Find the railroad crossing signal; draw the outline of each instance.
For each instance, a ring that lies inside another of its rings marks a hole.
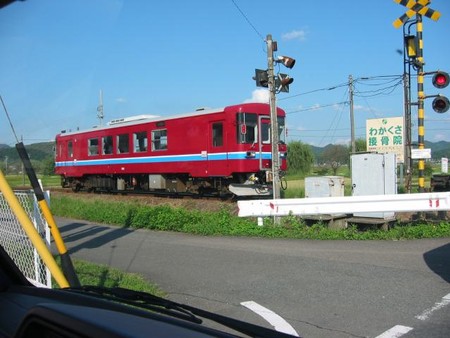
[[[404,6],[408,8],[408,11],[393,22],[394,28],[398,28],[401,26],[413,16],[417,14],[423,15],[435,21],[437,21],[440,17],[440,12],[434,10],[426,6],[430,4],[430,0],[395,0],[393,1]]]
[[[424,64],[423,57],[423,45],[422,34],[423,32],[422,15],[436,21],[440,18],[440,13],[428,7],[432,0],[395,0],[393,1],[408,8],[407,12],[393,22],[393,27],[398,28],[404,25],[404,38],[406,55],[409,59],[404,58],[405,64],[409,62],[409,68],[412,64],[417,73],[417,88],[418,136],[418,148],[423,150],[425,145],[424,110],[424,99],[426,98],[423,87],[424,73],[423,68]],[[433,102],[433,108],[437,113],[442,113],[448,110],[449,101],[441,95],[435,95],[436,99]],[[424,175],[425,163],[423,159],[419,159],[418,168],[418,180],[419,192],[424,192]],[[409,19],[415,15],[417,17],[414,23],[416,26],[416,37],[405,36],[405,26]],[[410,107],[405,113],[406,117],[410,120]],[[407,127],[410,133],[411,126],[409,122]],[[411,157],[408,157],[408,163],[410,163]],[[443,81],[441,77],[438,81]],[[412,105],[409,102],[408,106]]]
[[[438,94],[435,98],[432,103],[432,107],[435,112],[440,113],[444,113],[448,111],[450,107],[449,99],[445,96]],[[432,79],[433,86],[440,89],[445,88],[449,85],[450,77],[448,73],[441,71],[437,71],[434,75]]]
[[[268,87],[269,78],[268,77],[268,72],[267,70],[255,69],[255,75],[253,78],[256,82],[256,86],[259,87]]]
[[[289,92],[289,84],[290,84],[295,80],[286,74],[279,73],[277,77],[275,77],[275,85],[277,92]]]
[[[450,79],[449,74],[445,72],[441,71],[437,71],[434,75],[432,79],[433,86],[437,88],[444,88],[448,86]]]

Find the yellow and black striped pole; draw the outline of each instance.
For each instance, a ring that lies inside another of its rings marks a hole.
[[[425,97],[424,90],[424,75],[423,66],[424,62],[423,55],[423,30],[422,15],[417,14],[417,40],[418,44],[417,59],[418,68],[417,66],[417,82],[418,102],[417,100],[418,108],[418,149],[425,149],[425,136],[424,119],[425,115],[424,110],[424,101]],[[420,193],[425,191],[424,177],[425,167],[425,163],[424,159],[419,159],[418,164],[418,187]]]
[[[422,16],[425,16],[435,21],[439,19],[441,15],[439,11],[434,10],[429,7],[431,0],[393,0],[397,3],[408,8],[407,12],[393,22],[394,27],[398,28],[406,23],[412,16],[416,15],[417,33],[416,32],[417,48],[417,55],[415,65],[417,69],[417,78],[418,84],[417,88],[418,94],[418,99],[417,103],[418,109],[418,149],[425,149],[425,142],[424,119],[425,115],[424,110],[424,99],[426,98],[423,86],[425,74],[423,68],[424,63],[423,56],[423,39],[422,35],[423,31]],[[424,176],[425,168],[425,163],[424,159],[419,159],[418,166],[418,184],[419,192],[425,192]]]
[[[0,170],[0,190],[3,194],[7,202],[19,221],[22,227],[43,261],[50,271],[53,277],[60,287],[63,288],[69,287],[69,284],[66,278],[58,266],[54,258],[31,221],[16,196],[7,182],[2,172]]]
[[[44,195],[44,193],[39,183],[35,172],[32,166],[27,152],[22,142],[16,143],[16,148],[23,163],[26,172],[31,184],[39,205],[49,227],[57,249],[60,256],[62,269],[71,287],[79,287],[80,283],[76,274],[70,257],[53,216]]]

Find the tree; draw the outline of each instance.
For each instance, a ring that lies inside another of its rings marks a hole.
[[[366,140],[362,138],[359,138],[355,140],[355,151],[356,153],[361,152],[365,152],[367,151]],[[349,146],[349,153],[351,153],[351,143]]]
[[[334,175],[336,175],[338,169],[341,165],[349,163],[349,150],[346,146],[342,145],[328,145],[322,154],[321,159],[322,163],[326,163],[332,170]]]
[[[312,166],[314,162],[314,155],[310,146],[299,141],[293,141],[288,144],[287,151],[287,155],[288,169],[290,173],[304,175],[308,174],[311,170]]]
[[[43,174],[49,176],[54,175],[55,165],[54,159],[52,157],[48,157],[42,161],[42,166],[41,164]]]

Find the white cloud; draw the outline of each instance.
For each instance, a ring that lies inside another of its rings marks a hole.
[[[293,30],[293,31],[283,34],[282,37],[283,40],[297,40],[302,41],[306,40],[306,32],[303,30]]]
[[[120,97],[118,98],[117,98],[114,100],[118,103],[123,103],[127,102],[126,98]]]
[[[266,89],[257,89],[252,92],[252,97],[249,99],[244,100],[244,103],[256,102],[259,103],[269,103],[269,91]]]
[[[438,133],[434,135],[434,141],[447,141],[448,139],[448,135],[442,134],[443,133]]]

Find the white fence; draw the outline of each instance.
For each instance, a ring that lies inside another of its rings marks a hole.
[[[22,272],[33,284],[40,286],[51,287],[51,275],[49,269],[45,266],[14,213],[9,206],[2,193],[0,193],[0,243]],[[33,191],[16,191],[15,194],[30,219],[45,242],[50,246],[50,232],[46,221],[41,212]]]

